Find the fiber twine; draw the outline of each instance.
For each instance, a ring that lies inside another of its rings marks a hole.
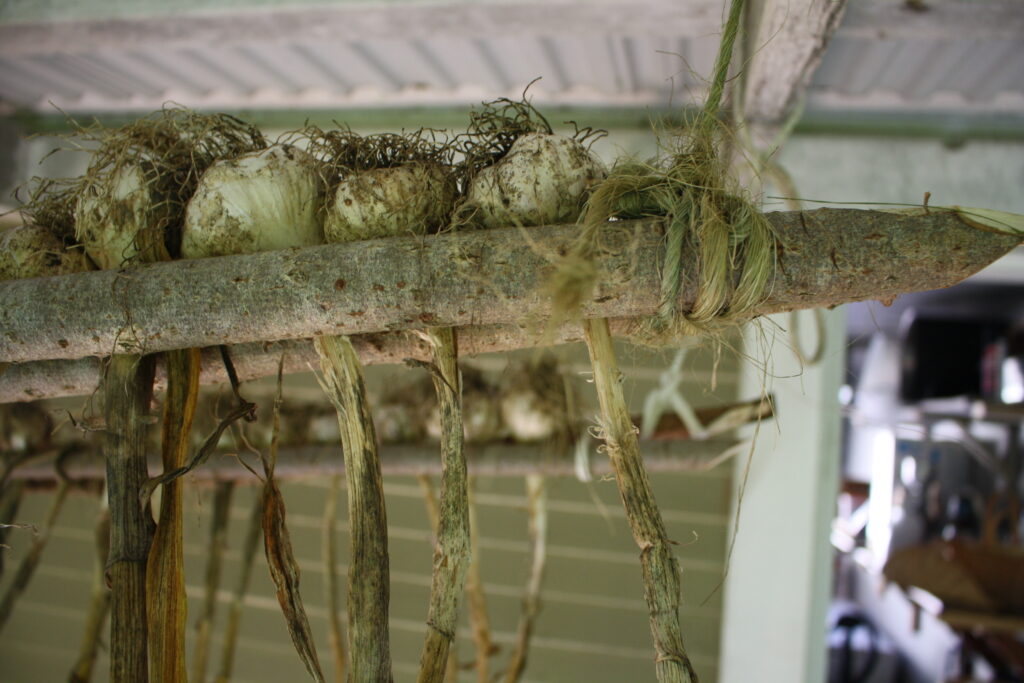
[[[577,244],[560,265],[551,283],[554,304],[553,321],[577,313],[598,279],[594,259],[600,253],[599,228],[610,218],[666,217],[666,249],[662,270],[660,306],[656,316],[643,321],[636,331],[636,340],[651,345],[669,344],[687,335],[717,335],[748,317],[765,296],[774,272],[776,238],[769,223],[738,187],[720,150],[726,132],[719,118],[735,41],[740,29],[744,0],[736,0],[731,5],[705,106],[689,126],[673,132],[673,155],[647,163],[620,161],[590,197]],[[691,309],[683,312],[678,305],[685,282],[692,282],[697,292]]]

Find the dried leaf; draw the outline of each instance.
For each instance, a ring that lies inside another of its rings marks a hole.
[[[274,425],[269,457],[263,461],[266,476],[262,497],[262,523],[265,553],[270,573],[276,587],[277,597],[295,648],[311,677],[319,683],[325,682],[319,663],[314,640],[299,590],[300,571],[295,559],[285,520],[285,507],[283,497],[274,478],[274,469],[276,462],[280,428],[281,385],[284,359],[282,355],[278,370],[278,392],[274,408]]]
[[[264,534],[265,552],[269,569],[277,590],[277,597],[285,617],[290,635],[297,651],[311,677],[315,680],[322,683],[324,679],[318,660],[314,640],[303,605],[299,589],[300,570],[295,561],[289,534],[285,522],[285,508],[282,495],[273,478],[268,478],[264,485],[262,525]]]
[[[169,481],[164,486],[160,504],[159,520],[150,549],[146,567],[147,624],[149,632],[150,677],[154,681],[171,683],[186,680],[185,651],[185,636],[187,609],[184,574],[182,528],[182,494],[180,481]],[[172,471],[182,466],[187,455],[189,434],[195,412],[199,388],[200,354],[199,349],[169,351],[166,355],[168,386],[165,399],[162,432],[162,449],[164,472]]]
[[[958,216],[969,225],[976,228],[1017,235],[1024,235],[1024,215],[988,209],[955,206],[949,207],[957,212]]]

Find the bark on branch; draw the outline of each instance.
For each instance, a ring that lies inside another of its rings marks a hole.
[[[129,272],[106,271],[0,283],[0,362],[20,362],[175,349],[340,334],[350,335],[433,326],[459,327],[527,322],[545,316],[551,305],[543,290],[554,257],[567,251],[579,229],[576,225],[454,233],[425,237],[404,237],[247,255],[152,264]],[[920,216],[842,209],[767,214],[779,236],[778,267],[770,292],[757,314],[837,304],[950,286],[990,263],[1020,243],[1017,237],[976,230],[950,212],[936,211]],[[658,220],[611,222],[603,230],[599,285],[582,309],[585,317],[621,318],[653,315],[658,305],[663,247],[663,224]],[[680,308],[686,311],[695,299],[695,273],[681,286]]]

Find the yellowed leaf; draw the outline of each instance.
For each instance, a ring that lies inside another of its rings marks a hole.
[[[1024,236],[1024,215],[989,209],[954,205],[950,206],[937,206],[885,207],[874,209],[882,212],[910,216],[924,216],[929,214],[950,211],[956,213],[957,217],[972,227],[983,230]]]
[[[969,225],[976,228],[1017,235],[1024,235],[1024,215],[989,209],[956,206],[952,206],[951,209],[957,212],[958,217]]]

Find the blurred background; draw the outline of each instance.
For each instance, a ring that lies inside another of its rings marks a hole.
[[[1024,398],[1024,256],[1020,249],[956,288],[771,319],[726,349],[694,348],[681,358],[683,396],[697,408],[723,407],[773,394],[776,416],[760,427],[755,448],[709,469],[655,473],[652,481],[683,567],[683,635],[703,682],[1022,680],[1021,615],[982,605],[944,604],[922,571],[887,587],[882,570],[896,549],[983,538],[992,500],[1019,500],[1020,403]],[[722,0],[416,1],[164,0],[8,0],[0,5],[0,188],[6,209],[18,207],[10,192],[33,175],[67,177],[83,172],[89,155],[68,150],[48,157],[76,121],[115,125],[169,104],[232,113],[274,134],[312,123],[346,125],[359,132],[465,128],[470,107],[498,97],[528,96],[557,129],[579,124],[609,131],[594,148],[605,160],[656,153],[653,121],[678,122],[702,103],[727,8]],[[805,198],[804,206],[898,203],[975,206],[1024,214],[1024,11],[1016,0],[865,0],[848,4],[819,0],[761,0],[752,2],[729,105],[744,127],[745,156],[772,160],[749,183],[768,211],[787,209],[783,196]],[[610,479],[563,476],[549,478],[549,536],[542,608],[524,681],[653,681],[652,654],[635,548]],[[33,681],[66,678],[81,636],[93,573],[95,496],[74,495],[66,503],[37,573],[0,638],[0,681]],[[476,481],[481,564],[500,670],[512,643],[531,559],[523,478],[483,476]],[[396,679],[409,680],[416,672],[428,596],[432,541],[422,490],[414,476],[386,475],[392,558],[392,632]],[[289,641],[260,552],[244,613],[233,681],[300,680],[304,674]],[[315,475],[283,484],[306,601],[323,660],[327,660],[321,535],[326,479]],[[199,482],[186,489],[186,572],[193,615],[201,604],[213,492]],[[622,345],[620,350],[631,408],[639,415],[650,392],[673,381],[674,350],[655,352]],[[234,497],[214,643],[236,575],[253,486],[240,486]],[[596,411],[584,349],[569,345],[556,350],[561,369],[579,388],[584,421]],[[466,361],[499,385],[524,353],[483,355]],[[285,384],[285,401],[324,405],[312,375],[292,375]],[[378,397],[410,378],[411,369],[369,368],[370,394]],[[12,529],[5,542],[3,586],[31,542],[31,533]],[[50,500],[45,492],[25,496],[16,519],[40,525]],[[1019,549],[1019,508],[1005,516],[995,544]],[[85,397],[47,403],[43,409],[68,432],[58,409],[80,411]],[[697,451],[693,439],[675,438],[667,447],[681,459]],[[469,631],[459,637],[459,661],[473,662]],[[256,397],[270,397],[273,384],[262,380],[248,388]],[[341,523],[339,545],[343,565],[348,541]],[[476,680],[476,672],[464,667],[458,680]]]

